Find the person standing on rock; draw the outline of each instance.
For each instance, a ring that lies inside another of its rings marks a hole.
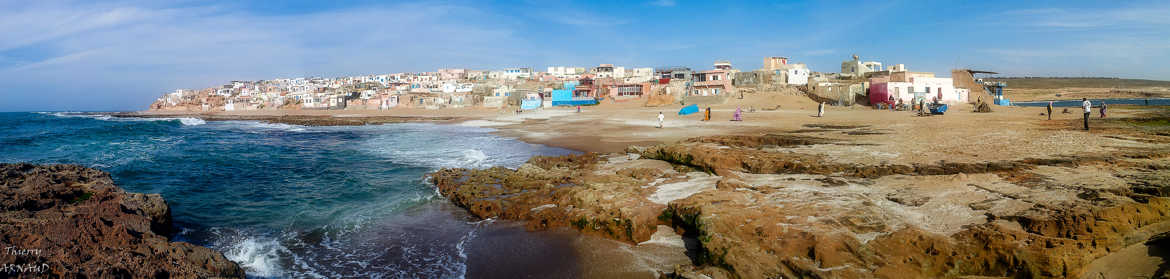
[[[820,102],[818,106],[818,110],[817,117],[823,117],[825,109],[825,102]]]
[[[658,124],[657,128],[662,128],[665,116],[664,115],[662,112],[659,112],[658,117],[657,115],[658,120]]]
[[[1091,102],[1086,99],[1088,98],[1082,98],[1083,101],[1082,104],[1084,116],[1084,130],[1089,130],[1089,120],[1091,113]]]
[[[1050,120],[1052,119],[1053,107],[1053,102],[1051,101],[1049,101],[1047,105],[1047,112],[1048,120]]]

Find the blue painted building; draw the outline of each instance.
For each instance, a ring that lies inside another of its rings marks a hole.
[[[594,98],[589,96],[574,96],[574,92],[576,91],[576,87],[579,83],[576,81],[571,81],[567,82],[564,82],[564,89],[553,90],[552,95],[552,106],[567,106],[590,105],[595,105],[599,102]]]

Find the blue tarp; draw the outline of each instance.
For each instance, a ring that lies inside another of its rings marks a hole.
[[[522,99],[521,109],[525,110],[529,110],[536,109],[540,107],[542,103],[540,99],[524,99],[523,101]]]
[[[931,108],[931,113],[934,114],[939,115],[944,114],[947,110],[949,105],[945,104],[941,104]]]
[[[680,115],[687,115],[693,113],[695,113],[699,111],[699,109],[697,105],[692,104],[692,105],[682,108],[678,113]]]

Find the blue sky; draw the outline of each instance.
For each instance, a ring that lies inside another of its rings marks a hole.
[[[334,1],[213,2],[201,1],[49,1],[0,1],[0,84],[0,111],[90,110],[142,110],[160,94],[179,88],[202,88],[233,80],[251,80],[305,76],[335,76],[380,73],[430,71],[443,67],[490,69],[507,67],[590,66],[607,62],[629,67],[680,65],[706,70],[714,60],[730,60],[738,69],[759,69],[764,56],[786,56],[809,65],[814,71],[837,72],[841,61],[855,53],[867,60],[906,65],[912,71],[933,71],[947,76],[952,68],[986,69],[1014,76],[1105,76],[1170,80],[1170,23],[1170,2],[988,1],[814,1],[532,1],[424,1],[420,2]]]

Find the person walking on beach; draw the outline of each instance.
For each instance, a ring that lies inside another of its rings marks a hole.
[[[705,111],[705,114],[704,121],[709,121],[711,117],[711,108],[709,107],[707,107]]]
[[[1100,118],[1104,118],[1106,117],[1106,113],[1107,105],[1103,99],[1100,110]]]
[[[1053,107],[1053,102],[1051,101],[1049,101],[1047,105],[1047,112],[1048,120],[1050,120],[1052,119]]]
[[[1089,120],[1091,113],[1091,102],[1086,99],[1088,98],[1082,98],[1083,101],[1082,104],[1084,115],[1084,130],[1089,130]]]
[[[576,108],[576,112],[579,113],[581,112],[581,107],[579,104]]]
[[[825,108],[825,102],[820,102],[818,106],[818,110],[817,117],[823,117]]]
[[[658,120],[658,124],[657,128],[662,128],[665,116],[664,115],[662,112],[659,112],[658,117],[657,115]]]

